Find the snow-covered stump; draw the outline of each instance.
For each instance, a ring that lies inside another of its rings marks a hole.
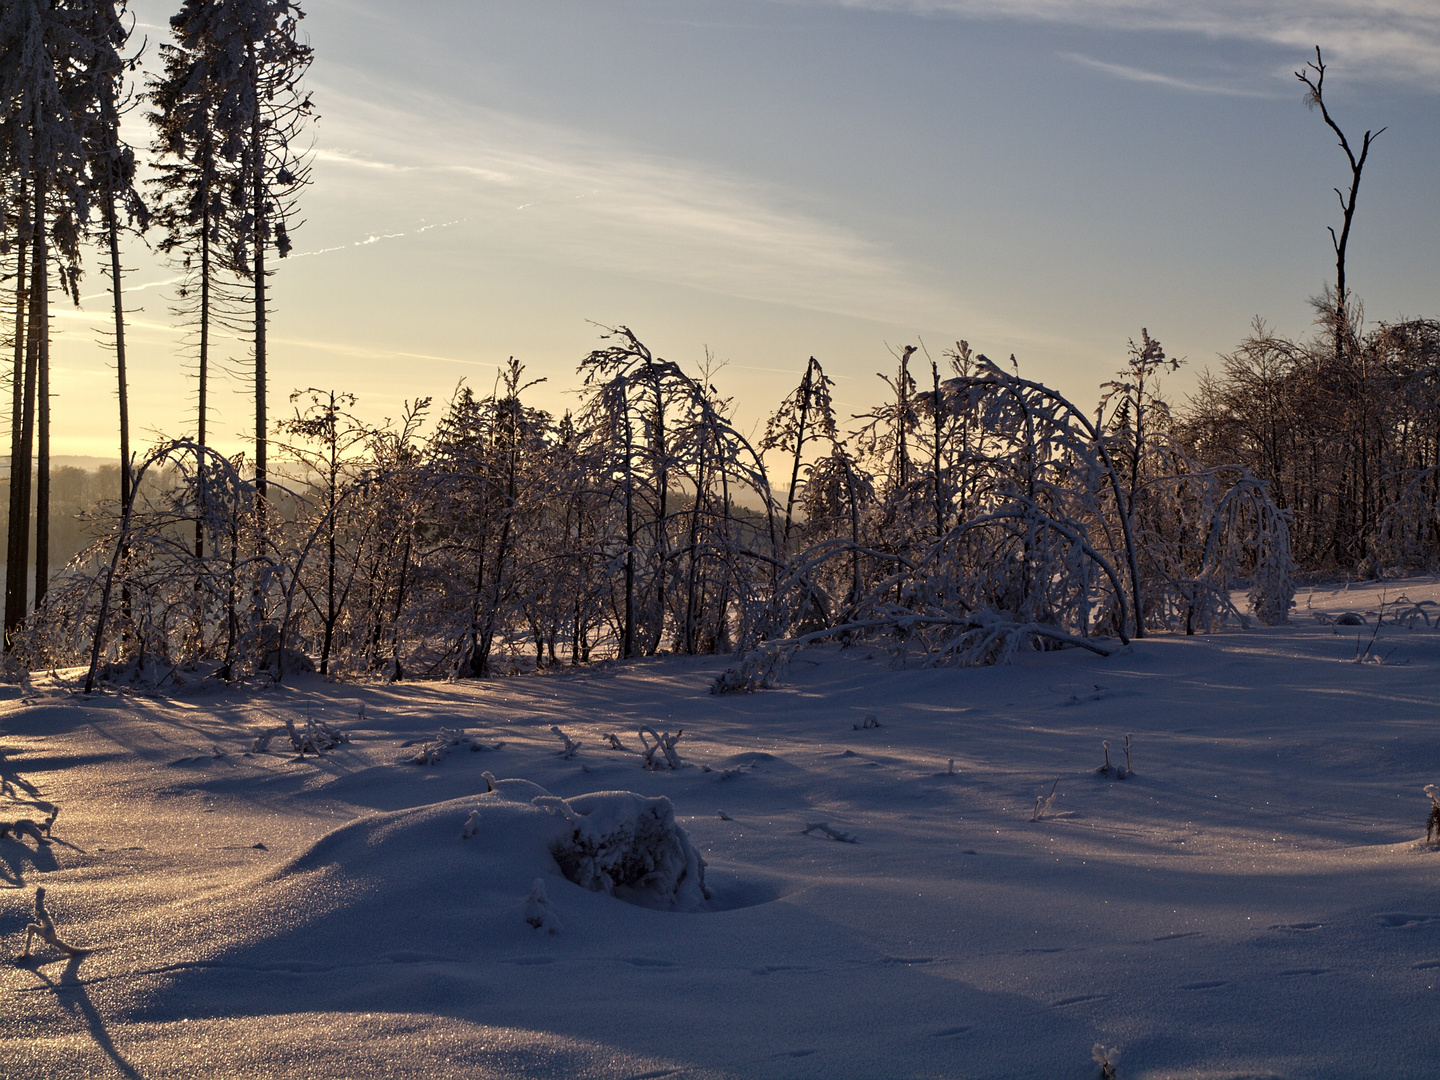
[[[668,797],[651,798],[629,792],[600,792],[564,799],[552,796],[535,797],[532,804],[563,816],[573,827],[569,835],[553,846],[552,852],[566,878],[585,888],[644,906],[663,909],[698,909],[711,896],[704,882],[705,864],[678,823]]]

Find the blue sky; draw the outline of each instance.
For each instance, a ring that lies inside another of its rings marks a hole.
[[[875,399],[893,347],[921,341],[936,355],[959,337],[1088,403],[1143,326],[1189,364],[1169,384],[1177,397],[1261,315],[1285,333],[1306,332],[1310,299],[1334,274],[1327,226],[1340,218],[1332,187],[1349,181],[1343,156],[1291,73],[1323,46],[1331,111],[1354,137],[1383,125],[1360,195],[1348,274],[1371,319],[1440,314],[1440,9],[1432,0],[1113,2],[674,0],[437,0],[427,3],[313,0],[303,25],[315,49],[315,184],[304,196],[296,253],[276,275],[272,396],[277,411],[293,387],[352,389],[369,415],[395,414],[403,398],[447,395],[461,377],[488,389],[497,364],[513,353],[547,380],[535,400],[563,410],[576,361],[598,341],[594,323],[626,323],[667,357],[693,365],[712,352],[744,423],[760,422],[815,354],[837,378],[841,408],[858,412]],[[190,428],[160,261],[134,250],[133,336],[134,406],[140,427],[175,435]],[[56,349],[56,452],[107,454],[113,404],[105,355],[80,313],[68,315]],[[215,428],[239,445],[248,410],[242,397],[220,393]],[[169,6],[142,0],[134,7],[153,44],[162,34]],[[84,306],[103,318],[103,294]]]

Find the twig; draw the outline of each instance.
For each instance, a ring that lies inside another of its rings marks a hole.
[[[1054,800],[1059,781],[1061,777],[1057,775],[1049,795],[1037,797],[1035,808],[1029,821],[1034,822],[1039,820],[1049,811]]]
[[[59,938],[52,920],[44,906],[45,888],[41,886],[36,889],[34,902],[35,920],[27,926],[27,935],[25,948],[22,957],[31,957],[31,946],[33,937],[38,936],[46,942],[73,957],[84,955],[90,951],[69,945]]]
[[[563,741],[563,749],[560,755],[564,760],[572,759],[582,744],[578,741],[573,741],[556,725],[551,725],[550,732]]]

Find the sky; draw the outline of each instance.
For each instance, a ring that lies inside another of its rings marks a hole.
[[[1341,222],[1334,186],[1348,186],[1348,164],[1293,73],[1323,47],[1327,105],[1353,141],[1383,126],[1364,172],[1347,269],[1370,321],[1440,314],[1440,7],[1431,0],[549,0],[308,0],[302,28],[314,49],[313,185],[303,194],[294,255],[280,263],[272,286],[271,415],[283,415],[291,390],[310,386],[354,392],[365,417],[397,416],[407,399],[446,399],[463,379],[484,393],[509,355],[526,363],[535,404],[558,412],[575,406],[576,364],[617,323],[692,372],[711,355],[744,430],[760,425],[815,355],[834,379],[841,418],[871,407],[904,344],[923,345],[937,360],[958,338],[1089,405],[1143,327],[1186,363],[1166,386],[1181,401],[1201,371],[1242,340],[1257,315],[1290,336],[1310,332],[1311,301],[1335,275],[1328,226]],[[134,440],[194,433],[194,388],[164,259],[132,244],[126,283]],[[110,310],[106,282],[92,261],[81,311],[56,302],[54,453],[111,457],[118,442],[113,359],[96,335]],[[216,387],[211,432],[237,450],[253,422],[248,386],[236,378]],[[152,65],[173,5],[131,0]],[[243,372],[249,347],[229,341],[230,367]],[[149,141],[135,113],[129,137]]]

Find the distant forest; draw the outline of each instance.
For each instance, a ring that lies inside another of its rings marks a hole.
[[[1440,563],[1440,324],[1426,319],[1368,327],[1345,279],[1345,255],[1372,131],[1355,150],[1325,109],[1322,55],[1296,73],[1348,158],[1351,180],[1335,240],[1336,278],[1317,301],[1314,336],[1293,342],[1257,325],[1185,403],[1166,400],[1161,378],[1179,366],[1144,329],[1091,402],[1076,402],[959,342],[937,357],[907,345],[890,359],[869,412],[838,417],[822,362],[810,357],[755,443],[741,432],[711,370],[658,357],[634,331],[616,325],[579,364],[579,407],[559,417],[533,407],[523,365],[512,359],[488,393],[463,386],[449,402],[408,401],[394,424],[363,423],[343,387],[298,389],[279,418],[270,413],[267,332],[273,258],[285,258],[309,171],[304,130],[313,108],[302,81],[312,55],[291,0],[185,0],[152,76],[141,78],[123,1],[12,0],[0,16],[0,243],[13,483],[7,483],[5,661],[11,678],[37,667],[87,665],[87,688],[100,679],[275,678],[309,665],[328,675],[462,678],[668,652],[738,654],[716,690],[762,687],[794,649],[819,641],[874,642],[923,662],[994,663],[1023,650],[1075,647],[1105,653],[1134,637],[1288,619],[1297,571],[1373,575]],[[111,288],[120,439],[115,466],[95,475],[50,466],[49,310],[57,292],[76,299],[84,254],[99,254]],[[189,335],[198,405],[193,432],[137,453],[130,446],[121,238],[143,232],[180,274],[175,313]],[[217,325],[247,339],[256,418],[251,451],[227,458],[207,442],[211,339]],[[120,140],[120,117],[141,108],[153,134],[146,158]]]

